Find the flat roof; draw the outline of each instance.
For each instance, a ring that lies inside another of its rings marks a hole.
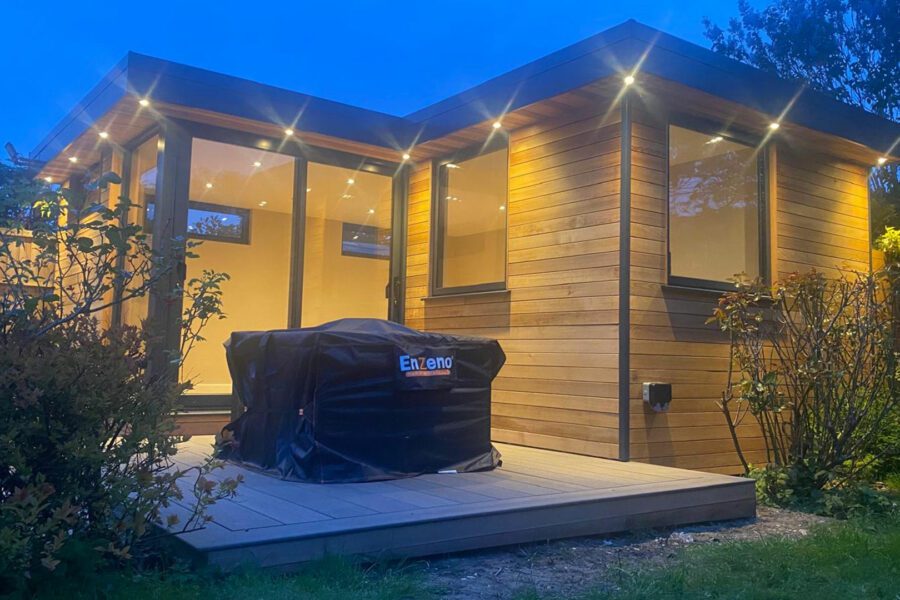
[[[200,109],[388,148],[405,149],[416,143],[423,143],[610,76],[645,73],[673,81],[800,126],[856,142],[879,153],[898,155],[900,124],[811,89],[802,82],[785,80],[630,19],[612,28],[405,116],[388,114],[131,52],[30,152],[33,159],[47,162],[92,126],[93,122],[126,96],[149,97],[156,101]]]

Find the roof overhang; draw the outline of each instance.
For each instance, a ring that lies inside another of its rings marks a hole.
[[[34,150],[30,157],[47,163],[41,175],[59,178],[95,161],[104,142],[123,144],[168,116],[197,120],[274,136],[282,135],[285,128],[295,129],[305,142],[360,151],[370,156],[396,158],[414,146],[413,156],[429,156],[439,148],[455,146],[469,138],[476,139],[496,118],[511,126],[530,121],[536,107],[568,98],[582,101],[586,89],[595,97],[618,95],[624,75],[633,73],[646,90],[689,89],[755,116],[756,121],[778,120],[789,128],[843,140],[852,150],[852,159],[873,164],[878,156],[900,157],[900,124],[810,90],[801,83],[784,80],[636,22],[627,22],[402,118],[130,52]],[[149,107],[139,105],[140,98],[150,98]],[[102,130],[109,134],[106,140],[98,138]],[[79,163],[69,163],[69,156],[76,156]]]

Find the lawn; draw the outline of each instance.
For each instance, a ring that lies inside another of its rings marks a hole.
[[[651,569],[627,568],[577,598],[581,600],[630,600],[648,598],[713,598],[762,599],[814,597],[818,600],[857,598],[883,598],[893,600],[900,596],[900,516],[822,526],[800,540],[764,539],[758,541],[700,545],[689,547],[676,556],[668,567]],[[372,567],[364,569],[339,559],[330,559],[310,565],[298,574],[287,575],[253,572],[225,576],[180,574],[162,576],[144,575],[138,578],[117,577],[104,582],[92,590],[80,585],[80,592],[64,591],[70,598],[127,598],[131,600],[213,598],[375,600],[441,598],[441,590],[428,582],[418,565]],[[555,597],[524,591],[513,596],[517,600],[555,600]],[[60,597],[61,587],[45,598]]]
[[[894,600],[900,597],[900,518],[896,516],[875,520],[847,522],[819,528],[806,537],[798,540],[770,539],[693,547],[682,552],[668,568],[620,571],[617,577],[580,596],[578,600],[619,600],[692,598],[749,600],[813,598],[817,600],[879,598]],[[517,596],[516,600],[548,600],[553,597],[526,592]]]

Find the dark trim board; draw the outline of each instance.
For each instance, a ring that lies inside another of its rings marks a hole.
[[[204,528],[179,537],[181,550],[196,562],[227,570],[249,565],[286,569],[330,554],[355,555],[379,559],[423,556],[482,548],[716,520],[753,517],[755,513],[754,485],[751,480],[637,463],[628,463],[517,446],[497,445],[504,457],[504,465],[496,471],[454,475],[427,475],[403,480],[357,484],[319,485],[285,481],[228,465],[223,477],[241,472],[246,478],[235,499],[219,502],[211,508],[215,520]],[[202,443],[196,437],[178,458],[187,466],[203,457]]]

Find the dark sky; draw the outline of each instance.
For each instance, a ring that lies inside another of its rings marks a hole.
[[[628,0],[622,1],[532,0],[474,1],[464,0],[389,2],[333,0],[278,2],[267,0],[224,1],[198,0],[116,1],[0,0],[0,144],[10,140],[25,154],[130,50],[390,113],[405,114],[631,18],[705,46],[701,19],[706,15],[722,25],[736,13],[737,0]]]

